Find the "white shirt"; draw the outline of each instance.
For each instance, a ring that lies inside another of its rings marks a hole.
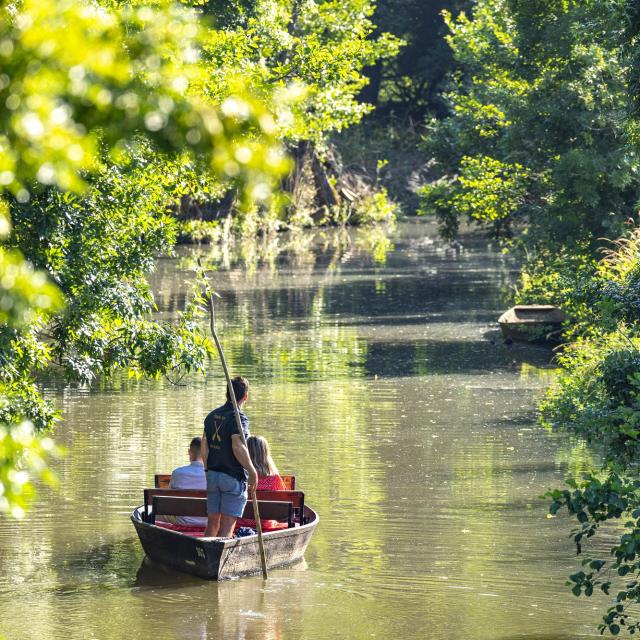
[[[171,473],[170,488],[175,489],[195,489],[206,490],[207,486],[206,477],[204,470],[204,465],[201,460],[191,462],[189,465],[177,468]],[[175,520],[176,524],[191,526],[206,526],[207,522],[206,518],[183,516],[177,516]]]

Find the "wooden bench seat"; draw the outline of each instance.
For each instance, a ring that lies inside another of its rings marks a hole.
[[[157,516],[168,515],[174,516],[207,517],[206,497],[168,495],[153,495],[151,499],[152,511],[146,514],[147,522],[154,523]],[[273,520],[286,523],[288,528],[294,527],[293,504],[287,501],[259,500],[258,504],[261,520]],[[255,520],[253,504],[250,500],[245,507],[242,519]]]
[[[260,505],[263,501],[270,502],[286,502],[292,504],[292,522],[305,523],[304,508],[304,493],[300,491],[257,491],[256,496]],[[154,497],[192,498],[205,499],[206,505],[206,490],[188,490],[161,488],[144,489],[144,519],[147,520],[151,515],[150,509],[153,504]],[[260,509],[261,519],[267,518]],[[189,514],[167,514],[165,515],[191,515]],[[248,500],[247,506],[251,505],[252,501]],[[251,511],[253,514],[253,507],[251,506]],[[206,517],[206,510],[204,514]]]
[[[255,493],[258,500],[273,501],[284,501],[291,502],[293,506],[293,510],[294,520],[297,520],[301,524],[305,524],[304,507],[304,493],[301,491],[285,490],[287,491],[266,491],[262,490]]]

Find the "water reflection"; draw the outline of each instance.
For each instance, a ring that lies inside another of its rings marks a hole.
[[[562,584],[573,567],[572,549],[563,523],[545,518],[545,503],[538,498],[548,487],[559,484],[568,466],[576,471],[589,462],[577,444],[546,433],[534,424],[533,399],[550,375],[548,350],[506,345],[490,336],[512,273],[511,264],[482,237],[470,235],[454,248],[441,244],[427,225],[403,224],[384,245],[339,232],[278,239],[276,249],[267,242],[208,260],[224,303],[219,306],[221,332],[233,371],[253,380],[252,399],[248,409],[254,431],[268,437],[282,472],[294,472],[310,503],[323,517],[302,565],[274,572],[266,584],[254,577],[215,585],[146,563],[127,515],[155,474],[182,464],[187,441],[200,430],[202,418],[219,400],[224,383],[217,363],[185,385],[115,379],[90,390],[69,388],[53,378],[46,384],[66,416],[57,438],[71,453],[57,464],[62,486],[58,492],[42,491],[35,510],[24,523],[0,522],[0,630],[8,639],[141,638],[173,639],[268,638],[430,638],[477,639],[597,637],[588,604],[573,599]],[[185,304],[194,252],[183,249],[177,259],[163,261],[154,282],[161,315],[168,318]]]

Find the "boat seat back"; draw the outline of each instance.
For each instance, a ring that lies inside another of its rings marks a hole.
[[[260,500],[275,501],[286,501],[292,503],[294,511],[294,520],[297,520],[300,524],[304,524],[306,518],[304,510],[304,493],[301,491],[286,490],[286,491],[263,491],[256,491],[257,498]]]
[[[170,474],[154,474],[154,484],[155,488],[169,488],[171,476]]]
[[[153,523],[157,516],[167,515],[176,516],[207,517],[207,502],[205,497],[166,495],[153,495],[152,500],[152,513],[148,513],[146,517],[147,521]],[[258,504],[261,520],[275,520],[279,522],[286,522],[288,527],[293,526],[293,506],[291,502],[281,501],[269,501],[259,500]],[[250,500],[245,507],[242,517],[244,519],[255,519],[253,505]]]
[[[171,476],[170,474],[154,474],[154,484],[155,488],[169,488]],[[285,475],[281,476],[286,490],[295,490],[295,475]]]
[[[296,480],[295,475],[282,475],[281,477],[286,490],[295,490],[296,482]]]
[[[194,497],[156,496],[152,500],[153,511],[152,518],[164,515],[180,516],[203,517],[207,517],[207,511],[206,498]]]
[[[297,521],[301,524],[305,524],[306,518],[304,510],[304,493],[300,491],[265,491],[261,490],[256,492],[256,496],[259,501],[290,502],[293,508],[293,521]],[[144,489],[144,507],[143,518],[147,521],[150,517],[150,508],[155,497],[160,496],[190,498],[206,498],[206,490],[186,490],[163,488]]]
[[[144,489],[144,504],[143,519],[146,521],[151,521],[151,514],[150,509],[153,503],[153,499],[158,496],[199,498],[206,498],[206,490],[182,490],[163,488],[154,488],[152,489]]]
[[[293,511],[293,505],[291,502],[283,501],[258,500],[258,506],[261,520],[275,520],[279,522],[286,522],[290,529],[293,525],[294,520]],[[250,499],[246,505],[241,519],[255,520],[253,503]]]

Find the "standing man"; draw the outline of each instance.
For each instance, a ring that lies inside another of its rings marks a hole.
[[[248,490],[253,492],[257,483],[257,473],[239,432],[230,395],[227,387],[227,402],[207,415],[205,422],[202,450],[207,479],[207,505],[208,517],[204,537],[232,537],[236,519],[242,516],[248,497]],[[240,416],[245,438],[249,438],[249,420],[241,410],[248,398],[249,383],[245,378],[237,377],[232,380],[233,391],[240,411]]]

